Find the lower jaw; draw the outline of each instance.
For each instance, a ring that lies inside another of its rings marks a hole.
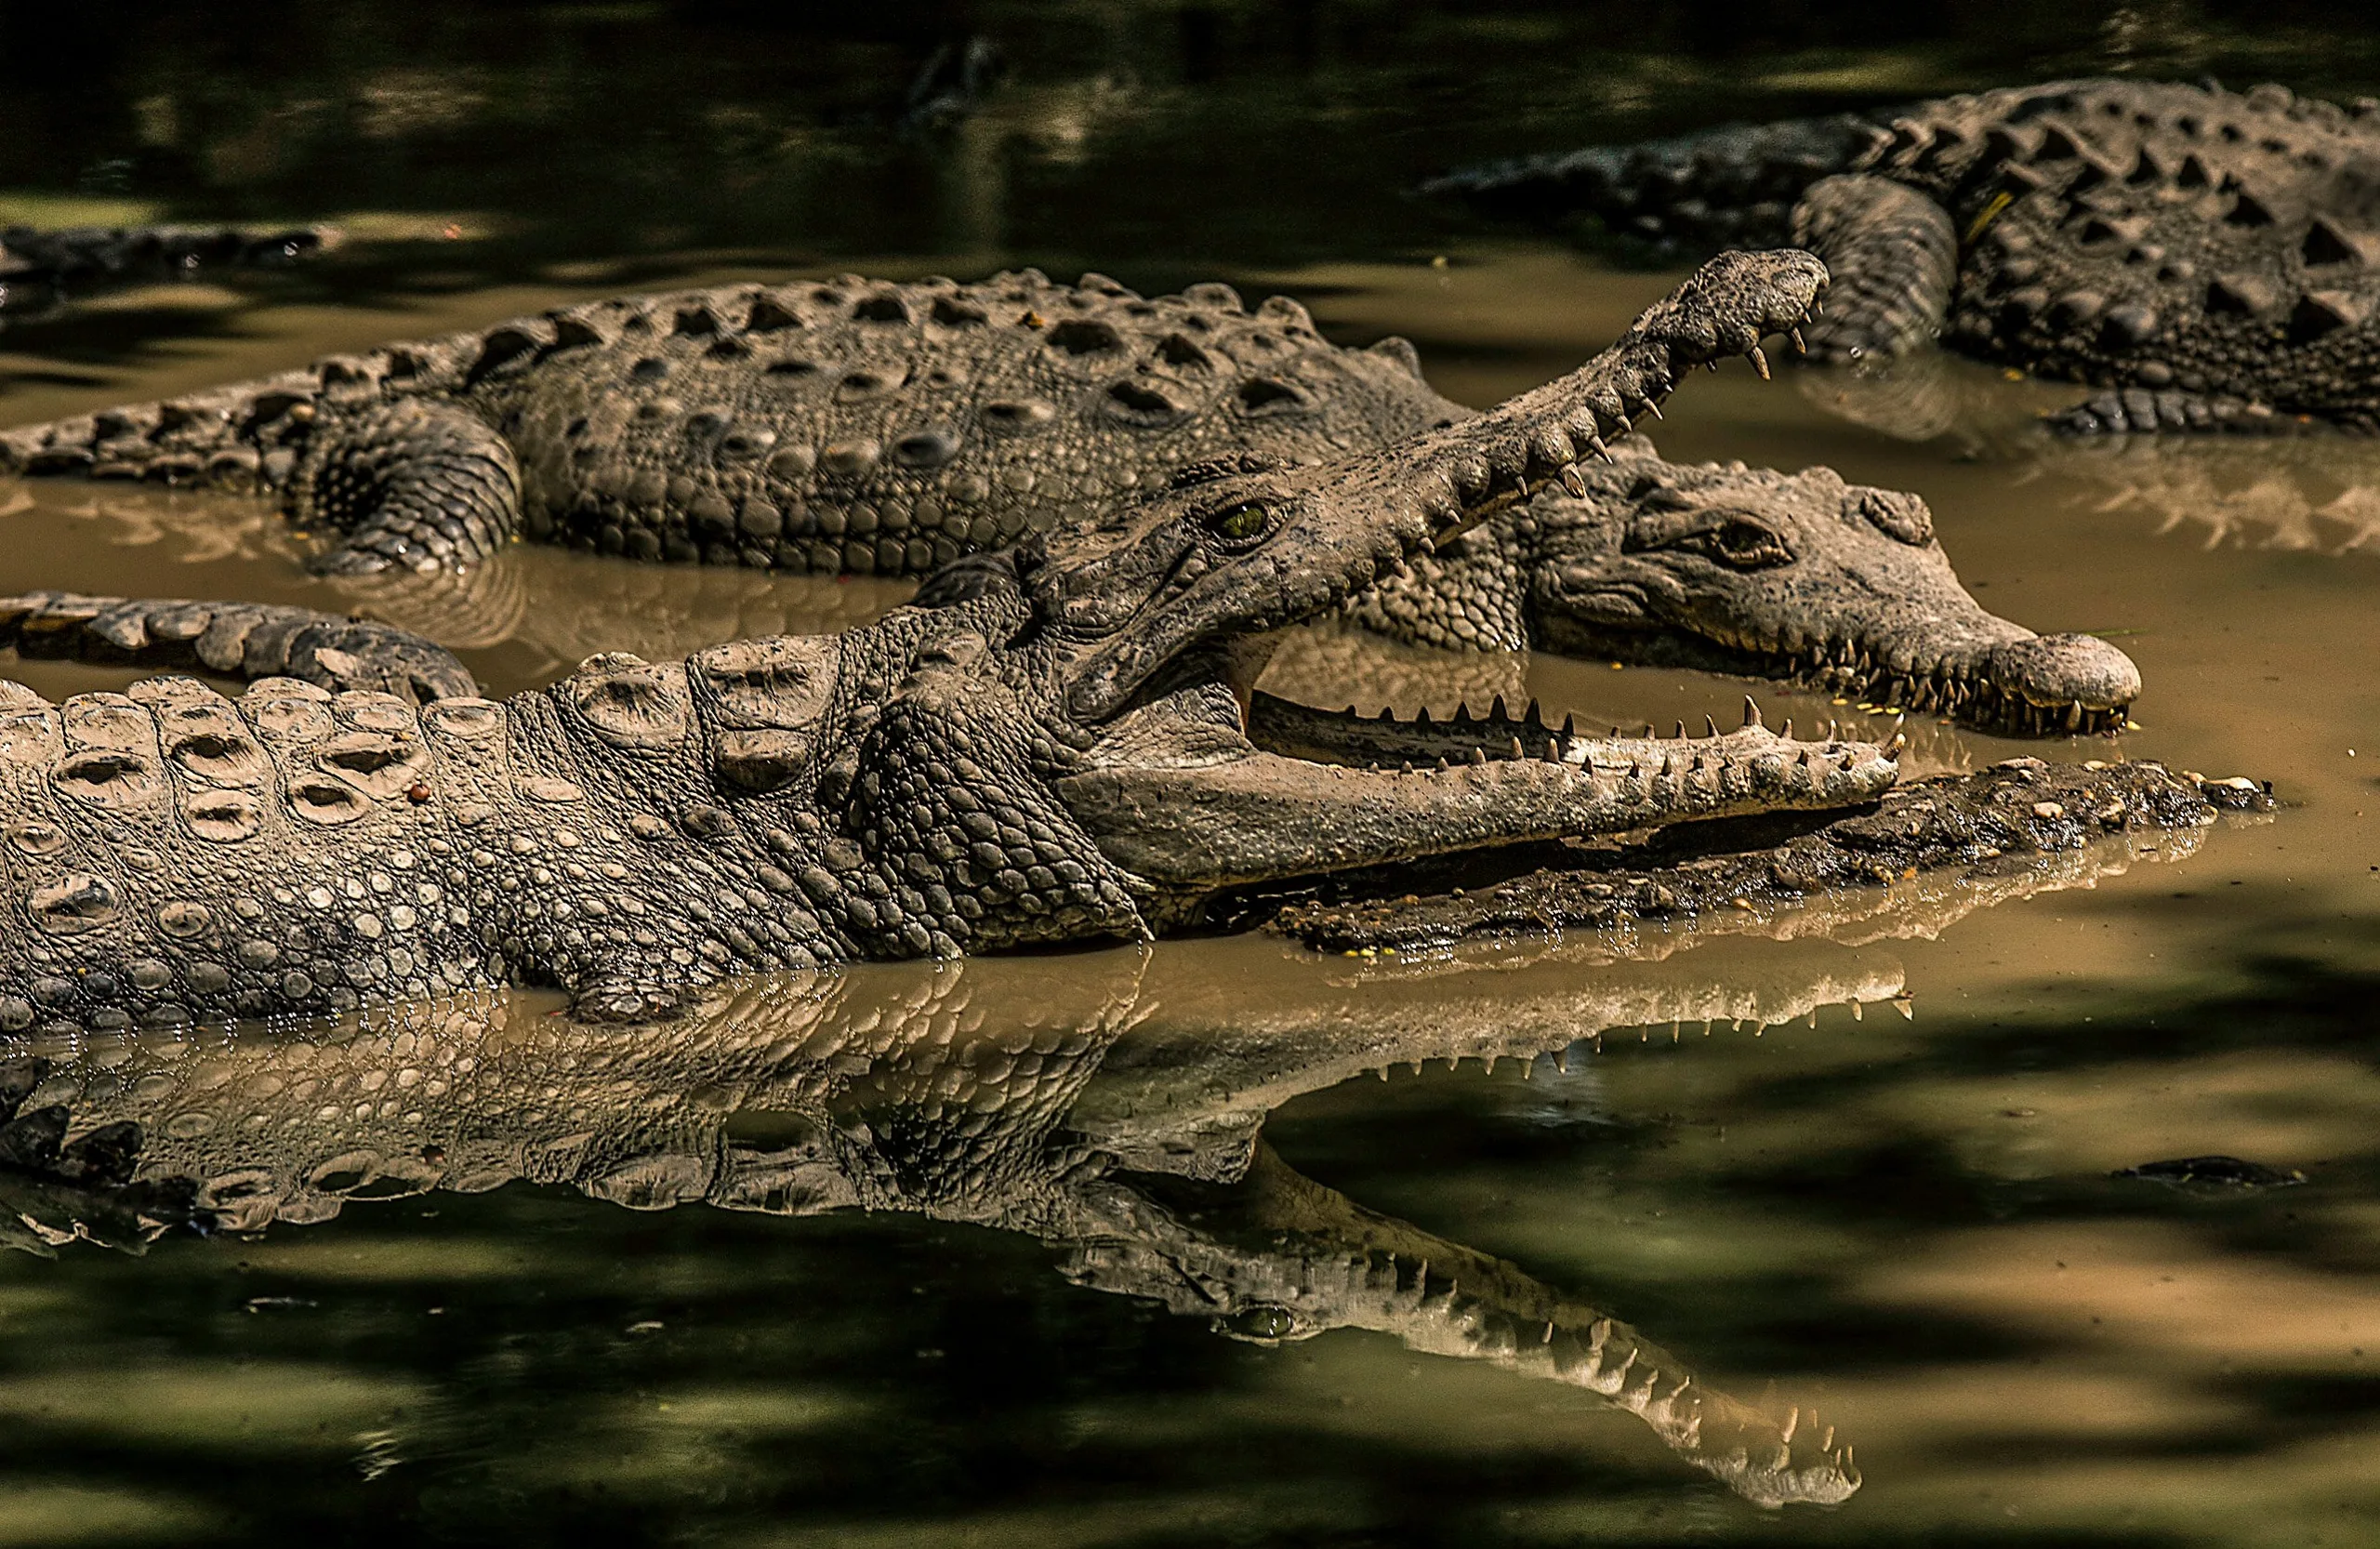
[[[2099,708],[2074,701],[2043,704],[1985,680],[1950,674],[1905,675],[1874,668],[1846,667],[1778,655],[1765,658],[1762,674],[1805,684],[1834,696],[1889,712],[1907,710],[1947,716],[1964,727],[1991,735],[2033,737],[2067,735],[2112,735],[2125,730],[2127,707]]]
[[[1900,674],[1879,663],[1843,662],[1844,647],[1831,646],[1818,653],[1785,653],[1749,646],[1732,647],[1706,639],[1633,636],[1618,630],[1578,631],[1547,641],[1550,648],[1587,659],[1625,660],[1756,678],[1802,686],[1876,710],[1918,712],[1947,716],[1969,730],[2006,736],[2111,735],[2125,730],[2127,707],[2097,708],[2073,701],[2042,705],[1978,677],[1948,671]]]

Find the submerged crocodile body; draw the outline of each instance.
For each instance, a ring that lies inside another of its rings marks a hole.
[[[257,233],[234,229],[160,226],[133,228],[82,227],[43,230],[20,225],[0,228],[0,326],[33,320],[54,313],[72,300],[127,285],[210,276],[223,269],[277,267],[301,261],[325,246],[325,233],[310,229]]]
[[[13,924],[0,938],[0,1031],[309,1012],[507,982],[559,984],[596,1014],[644,1016],[728,972],[1148,934],[1196,920],[1206,899],[1233,885],[1504,843],[1763,810],[1864,801],[1892,783],[1897,749],[1778,737],[1757,725],[1711,739],[1595,739],[1501,717],[1457,733],[1264,703],[1250,741],[1252,686],[1276,630],[1334,608],[1353,591],[1570,467],[1699,362],[1742,351],[1802,318],[1825,279],[1808,255],[1778,252],[1715,259],[1582,370],[1475,417],[1335,464],[1197,477],[1074,531],[943,571],[918,604],[845,635],[738,642],[671,665],[601,656],[565,682],[502,702],[445,698],[418,710],[399,697],[266,679],[235,704],[187,678],[49,704],[12,687],[0,727],[0,845]]]
[[[437,566],[483,559],[517,533],[627,555],[834,572],[920,574],[966,553],[1091,524],[1104,510],[1202,462],[1252,456],[1296,464],[1358,453],[1470,415],[1429,388],[1401,339],[1354,351],[1328,345],[1295,303],[1276,298],[1249,314],[1221,285],[1147,301],[1096,276],[1062,287],[1029,271],[970,285],[862,280],[736,287],[590,304],[465,335],[336,359],[267,382],[0,435],[0,468],[263,483],[284,495],[299,522],[340,533],[330,567]],[[1632,660],[1680,660],[1939,708],[1984,729],[2024,733],[2118,728],[2139,682],[2120,651],[2082,636],[2042,637],[1984,613],[1960,586],[1915,495],[1848,485],[1823,468],[1791,476],[1733,465],[1673,466],[1649,454],[1579,471],[1345,604],[1364,627],[1412,643],[1473,650],[1544,646]]]
[[[1538,214],[1589,212],[1616,232],[1687,241],[1786,235],[1821,255],[1840,282],[1810,341],[1820,355],[1896,354],[1932,340],[1989,359],[2113,389],[2061,418],[2069,430],[2269,429],[2295,415],[2380,430],[2380,103],[2367,99],[2352,113],[2267,85],[2248,92],[2122,80],[2076,80],[1937,99],[1858,114],[1720,130],[1633,147],[1599,148],[1456,173],[1431,185],[1496,209]]]

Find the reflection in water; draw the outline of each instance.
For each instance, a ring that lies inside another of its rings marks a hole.
[[[1075,1284],[1153,1301],[1233,1338],[1274,1344],[1351,1327],[1389,1334],[1414,1351],[1475,1361],[1586,1391],[1635,1416],[1677,1454],[1758,1504],[1844,1501],[1860,1486],[1847,1446],[1802,1406],[1767,1413],[1716,1390],[1637,1331],[1493,1257],[1363,1207],[1288,1167],[1259,1137],[1266,1115],[1289,1098],[1396,1062],[1540,1056],[1615,1026],[1748,1017],[1766,1024],[1898,995],[1899,969],[1831,949],[1784,957],[1733,980],[1626,964],[1582,976],[1572,964],[1456,975],[1354,991],[1342,984],[1251,1012],[1209,975],[1170,973],[1170,958],[1120,952],[1066,960],[976,960],[922,973],[863,972],[743,982],[679,1024],[631,1029],[582,1026],[510,1001],[456,1004],[303,1035],[282,1029],[102,1040],[56,1051],[25,1111],[61,1106],[83,1134],[128,1120],[147,1138],[138,1172],[150,1188],[186,1179],[224,1231],[328,1221],[352,1200],[491,1189],[517,1180],[566,1185],[632,1210],[694,1204],[792,1216],[858,1208],[995,1227],[1042,1240]],[[67,1189],[9,1198],[52,1241],[85,1234]]]
[[[2039,422],[2038,415],[2082,391],[2053,384],[2008,381],[2000,371],[1928,349],[1886,362],[1797,371],[1792,377],[1802,397],[1823,413],[1904,442],[1941,442],[1958,457],[2017,464],[2016,484],[2045,479],[2074,484],[2076,505],[2099,511],[2138,511],[2154,519],[2158,535],[2189,532],[2210,548],[2248,547],[2337,555],[2359,550],[2380,552],[2380,449],[2370,438],[2285,420],[2275,434],[2058,435]]]
[[[2077,503],[2103,511],[2137,511],[2156,520],[2156,532],[2198,537],[2207,549],[2247,547],[2323,554],[2380,553],[2380,447],[2369,439],[2316,430],[2303,435],[2267,437],[2121,436],[2055,444],[2023,471],[2026,479],[2045,476],[2075,485]]]

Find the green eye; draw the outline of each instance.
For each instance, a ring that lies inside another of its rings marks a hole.
[[[1270,514],[1263,506],[1253,503],[1242,503],[1218,512],[1209,518],[1211,530],[1220,537],[1229,542],[1246,542],[1260,536],[1269,523]]]

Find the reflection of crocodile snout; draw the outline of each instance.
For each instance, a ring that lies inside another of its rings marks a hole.
[[[2131,704],[2142,689],[2138,668],[2125,653],[2102,639],[2083,634],[2057,634],[2005,642],[1990,648],[1981,664],[1990,681],[2037,705],[2062,707],[2078,703],[2086,710],[2118,710]]]

